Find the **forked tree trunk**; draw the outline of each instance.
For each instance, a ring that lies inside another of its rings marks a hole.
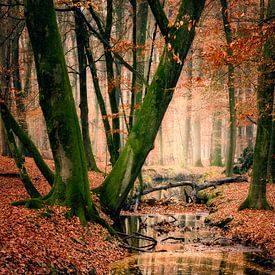
[[[271,208],[268,203],[266,198],[267,166],[270,146],[271,130],[272,124],[271,122],[273,106],[274,88],[275,73],[272,64],[274,64],[275,58],[274,44],[275,38],[274,31],[266,42],[263,48],[263,56],[262,63],[259,68],[259,74],[257,92],[257,106],[258,112],[257,133],[253,159],[252,181],[250,185],[248,196],[238,209],[241,210],[246,208],[257,209],[269,209]],[[275,0],[269,0],[267,11],[267,18],[274,18],[275,12]]]
[[[92,202],[89,190],[89,185],[87,173],[87,168],[82,138],[69,79],[60,37],[56,20],[53,1],[35,0],[25,0],[25,18],[33,49],[40,94],[39,100],[45,119],[51,147],[55,164],[55,175],[54,184],[51,191],[44,199],[43,203],[65,205],[70,208],[69,216],[76,215],[80,218],[81,223],[85,224],[87,220],[93,219],[99,221],[100,219]]]
[[[149,87],[135,124],[130,134],[127,142],[110,174],[108,176],[101,187],[95,190],[99,193],[101,203],[105,211],[114,217],[119,213],[125,200],[135,181],[148,154],[152,149],[155,138],[166,110],[172,98],[174,90],[181,72],[183,64],[194,37],[195,33],[195,26],[200,17],[205,1],[201,0],[187,1],[181,1],[179,12],[175,24],[170,28],[168,28],[168,20],[159,2],[160,1],[148,1],[160,28],[162,33],[166,38],[166,45],[161,60],[151,84]],[[192,26],[190,28],[190,22],[192,22]]]

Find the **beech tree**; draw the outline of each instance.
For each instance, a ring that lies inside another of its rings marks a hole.
[[[121,209],[124,202],[135,181],[148,154],[153,148],[153,144],[165,112],[172,98],[174,90],[182,70],[183,64],[194,37],[196,25],[199,19],[205,3],[205,0],[196,0],[192,1],[182,0],[179,9],[175,22],[171,24],[168,19],[159,1],[157,0],[148,0],[148,2],[162,34],[165,38],[165,47],[158,67],[151,83],[148,89],[142,105],[124,148],[111,172],[105,180],[102,186],[94,190],[99,194],[101,204],[106,212],[115,217]]]
[[[84,225],[88,219],[104,223],[99,217],[90,196],[86,162],[81,133],[69,79],[59,32],[56,20],[53,1],[33,0],[24,0],[25,18],[33,50],[39,88],[39,100],[46,123],[51,148],[55,165],[55,174],[53,186],[49,194],[42,199],[33,199],[26,204],[31,205],[39,206],[44,203],[49,204],[58,204],[70,207],[69,216],[77,215]]]
[[[272,116],[274,92],[275,70],[274,72],[275,50],[274,44],[275,38],[274,32],[272,32],[265,42],[262,52],[262,57],[261,64],[259,67],[259,72],[257,92],[257,107],[258,111],[257,132],[256,141],[253,159],[253,164],[252,181],[249,189],[249,193],[246,199],[239,208],[241,210],[246,208],[259,209],[269,209],[271,208],[268,203],[266,197],[267,169],[271,135],[272,123]],[[274,22],[275,8],[275,0],[269,0],[267,10],[267,20],[273,22]]]
[[[228,136],[227,148],[226,165],[226,175],[230,177],[233,173],[233,169],[235,153],[236,145],[236,118],[235,99],[234,76],[234,66],[231,62],[228,65],[228,82],[229,106],[230,120],[230,124]],[[232,35],[232,31],[230,25],[228,11],[228,5],[227,0],[220,0],[222,9],[222,14],[224,29],[226,40],[228,47],[227,53],[230,58],[233,54],[233,50],[229,47],[233,40]]]

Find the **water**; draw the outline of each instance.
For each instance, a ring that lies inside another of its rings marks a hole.
[[[161,275],[200,274],[275,274],[271,271],[251,262],[251,253],[258,253],[254,249],[235,244],[218,235],[214,229],[206,226],[204,222],[209,213],[187,213],[186,214],[162,215],[123,216],[121,222],[123,231],[128,234],[127,242],[127,246],[132,248],[132,252],[136,252],[132,256],[114,264],[110,274],[126,274]],[[142,236],[151,236],[152,239],[148,239]]]

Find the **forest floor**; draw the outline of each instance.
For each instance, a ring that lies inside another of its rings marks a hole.
[[[45,209],[35,210],[12,206],[11,202],[28,198],[20,179],[16,168],[13,159],[0,156],[0,269],[0,274],[44,274],[58,272],[62,274],[70,273],[93,274],[94,269],[99,274],[106,274],[112,263],[126,256],[127,252],[120,247],[118,241],[109,235],[105,229],[98,225],[92,224],[85,228],[81,226],[77,218],[69,220],[64,218],[67,208],[56,206]],[[229,217],[232,219],[224,233],[228,237],[240,240],[247,244],[252,244],[261,248],[267,256],[275,257],[275,211],[267,211],[245,210],[238,213],[237,208],[247,195],[249,183],[234,183],[218,187],[215,191],[219,191],[220,195],[211,201],[210,206],[173,202],[166,203],[162,201],[158,202],[153,206],[145,202],[141,204],[135,214],[144,213],[158,213],[165,214],[202,211],[209,211],[213,213],[209,217],[212,223],[218,223]],[[32,159],[26,157],[26,166],[34,184],[41,193],[45,194],[51,189],[36,167]],[[206,168],[190,169],[188,173],[204,174],[206,179],[221,178],[221,169]],[[91,184],[91,188],[100,185],[104,178],[103,174],[90,172],[89,177]],[[275,185],[268,184],[267,189],[267,197],[270,204],[275,208]],[[53,168],[52,160],[47,163]],[[99,167],[104,171],[104,164]],[[159,168],[154,167],[154,171]]]

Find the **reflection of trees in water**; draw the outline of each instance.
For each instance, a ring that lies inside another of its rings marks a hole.
[[[268,274],[259,268],[249,265],[249,263],[244,260],[243,253],[225,253],[221,252],[215,253],[199,253],[195,252],[193,253],[175,253],[171,254],[165,253],[149,253],[137,255],[136,257],[131,257],[130,260],[126,260],[125,265],[117,268],[113,274],[132,274],[155,275],[163,275],[170,274],[168,275],[203,274],[219,275],[224,274]]]
[[[201,274],[267,274],[263,269],[259,269],[256,265],[250,263],[246,258],[244,252],[226,252],[222,251],[218,252],[183,252],[186,244],[195,240],[197,234],[201,234],[204,226],[204,221],[207,214],[186,214],[182,215],[178,214],[172,216],[166,215],[151,215],[123,217],[122,224],[123,231],[128,234],[132,234],[136,232],[152,237],[159,241],[155,251],[164,250],[169,252],[140,253],[124,260],[113,270],[111,274],[126,274],[160,275]],[[157,226],[166,222],[176,225],[176,230],[169,232],[161,232],[157,230]],[[139,247],[146,245],[146,240],[133,238],[128,240],[132,246]],[[173,242],[176,240],[169,239],[163,243],[160,242],[168,236],[174,236],[184,240],[186,242]],[[176,250],[183,250],[181,252],[172,252]],[[186,228],[192,229],[186,233]]]

